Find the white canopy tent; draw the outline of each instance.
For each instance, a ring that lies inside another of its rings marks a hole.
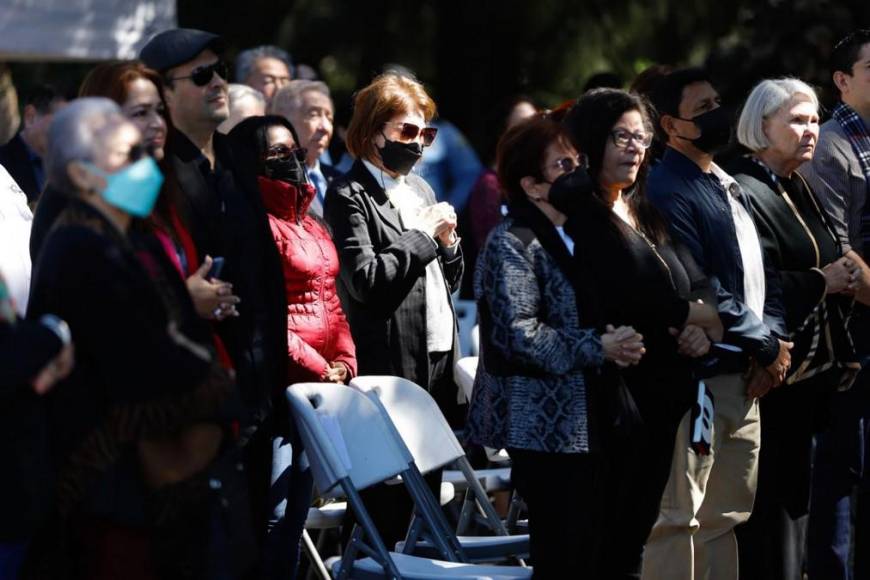
[[[140,47],[157,32],[176,26],[176,0],[0,0],[0,61],[50,61],[124,59],[135,58]]]

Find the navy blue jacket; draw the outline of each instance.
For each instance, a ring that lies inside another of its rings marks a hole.
[[[720,317],[726,330],[724,342],[739,346],[756,358],[761,365],[767,366],[775,360],[779,349],[777,338],[787,336],[783,320],[783,312],[777,284],[766,283],[766,290],[763,321],[750,311],[744,301],[743,266],[727,192],[714,174],[703,172],[694,161],[668,146],[661,162],[652,169],[648,179],[646,193],[651,202],[661,211],[668,223],[671,235],[687,247],[716,290]],[[738,197],[752,216],[748,198],[741,193]],[[775,274],[765,263],[765,278],[769,281]]]

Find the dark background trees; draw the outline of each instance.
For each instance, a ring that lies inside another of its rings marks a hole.
[[[455,122],[476,145],[485,141],[488,114],[504,97],[520,93],[531,95],[548,107],[579,95],[589,75],[606,70],[618,73],[628,84],[636,73],[653,63],[709,65],[727,100],[738,103],[759,78],[794,74],[821,88],[827,83],[827,56],[834,42],[853,28],[870,26],[870,2],[863,0],[611,0],[560,1],[556,0],[362,0],[245,0],[237,2],[215,2],[211,0],[178,0],[178,25],[208,29],[226,36],[232,57],[242,48],[270,42],[288,50],[296,61],[311,65],[333,89],[340,121],[347,122],[351,93],[380,71],[384,63],[400,63],[414,70],[435,96],[441,115]],[[60,78],[73,87],[88,68],[85,64],[46,65],[20,64],[12,66],[17,85]]]

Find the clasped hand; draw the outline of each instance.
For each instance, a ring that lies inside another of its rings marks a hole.
[[[644,353],[643,336],[629,326],[621,326],[616,328],[612,325],[607,325],[605,333],[600,336],[605,359],[614,362],[617,366],[624,367],[638,364]]]

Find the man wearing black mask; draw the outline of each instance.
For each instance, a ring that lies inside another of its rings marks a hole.
[[[710,577],[715,562],[715,578],[737,578],[738,568],[734,527],[749,518],[754,501],[760,440],[759,398],[782,381],[790,363],[789,344],[779,338],[785,336],[777,298],[766,291],[767,273],[758,236],[747,200],[734,180],[713,162],[713,156],[728,145],[732,121],[705,72],[698,69],[675,70],[657,82],[650,97],[659,114],[657,135],[667,145],[660,163],[652,169],[647,184],[647,197],[666,217],[673,240],[685,245],[717,289],[718,311],[726,331],[724,342],[736,348],[718,351],[717,375],[704,380],[714,399],[714,423],[710,454],[700,455],[690,448],[691,414],[684,416],[676,442],[671,472],[658,519],[645,549],[642,576],[646,580],[673,578],[689,579]]]

